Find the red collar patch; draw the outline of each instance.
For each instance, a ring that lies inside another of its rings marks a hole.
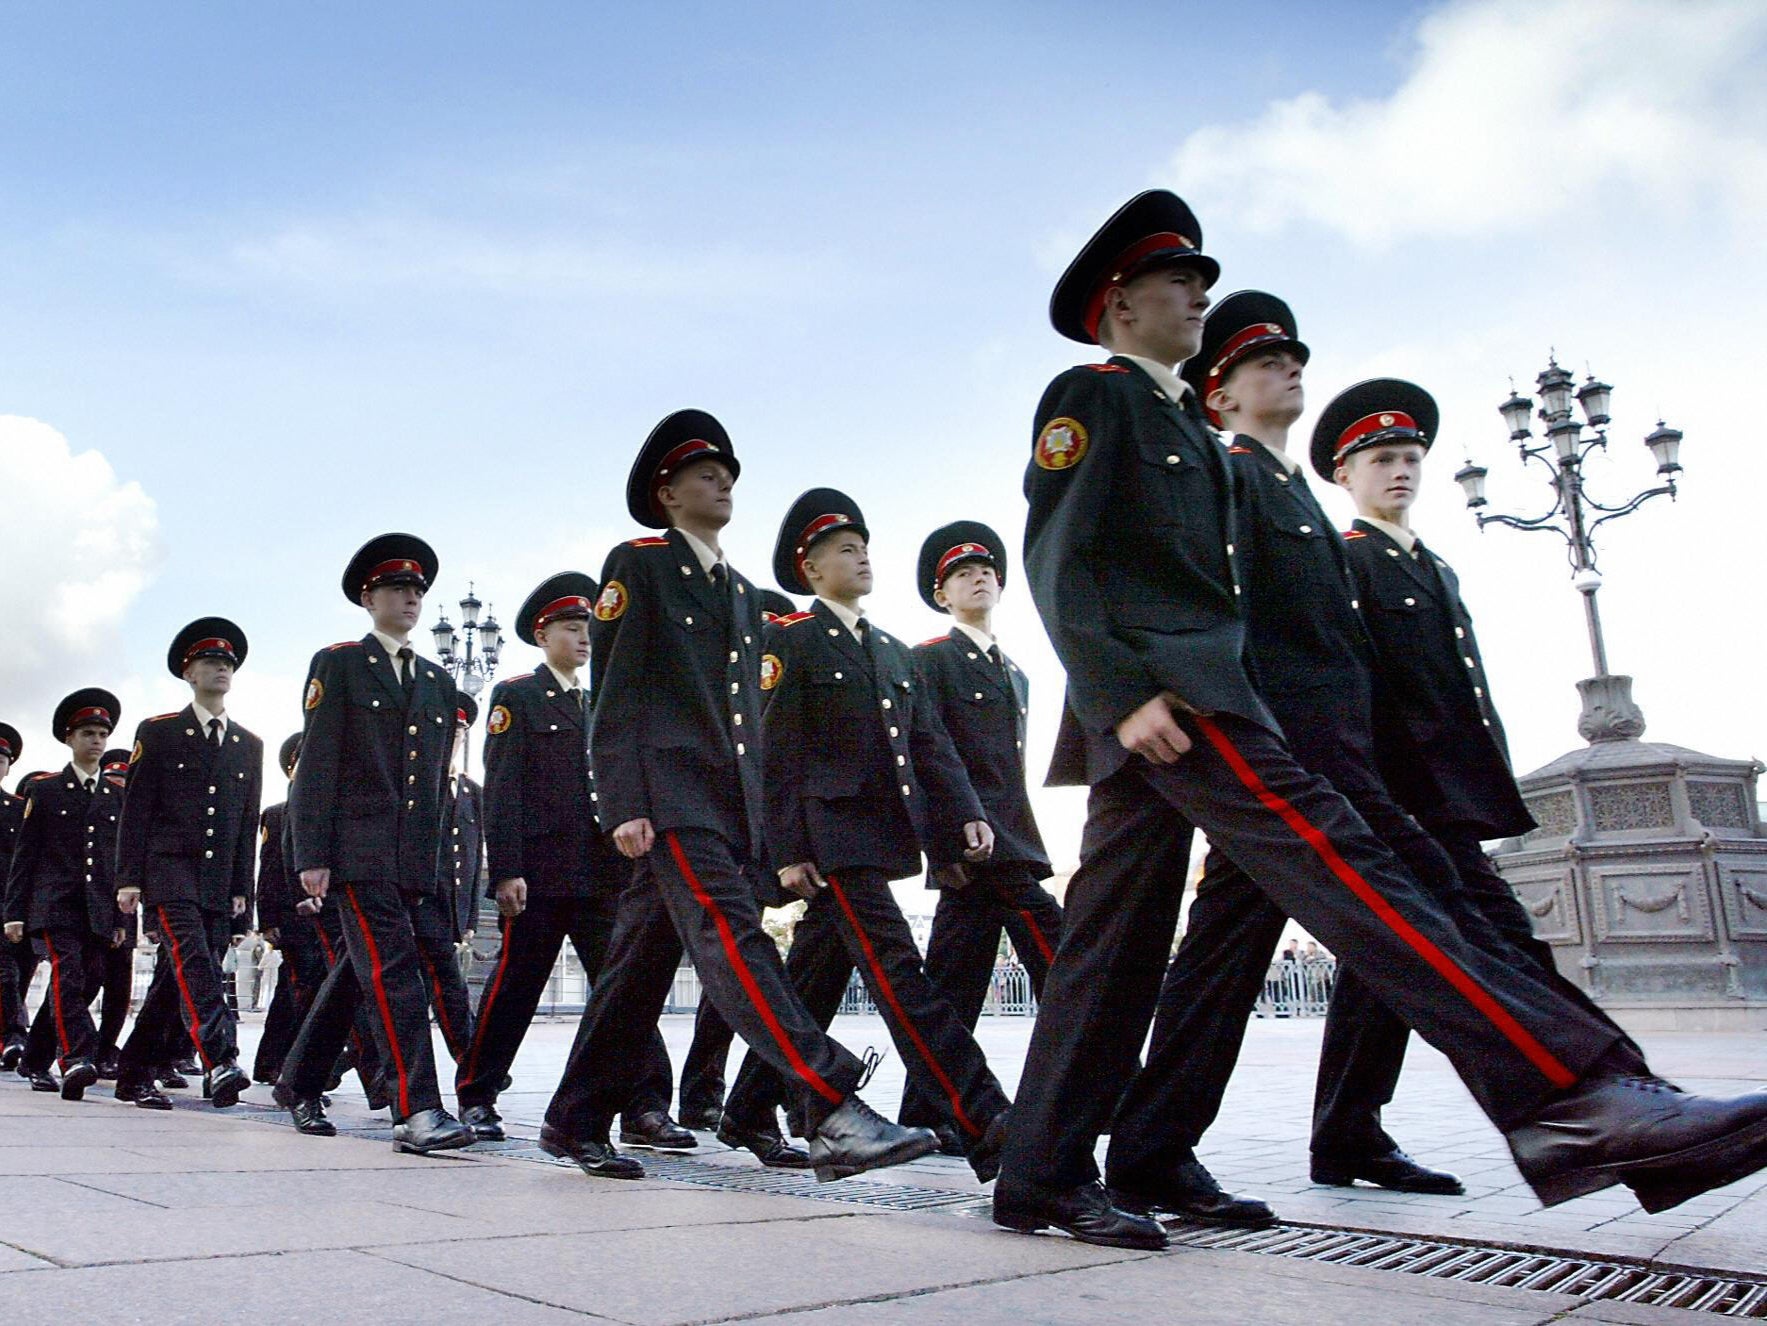
[[[667,546],[669,542],[666,537],[647,536],[629,540],[627,546],[636,547],[658,547]]]
[[[773,624],[780,627],[788,627],[804,621],[809,620],[813,617],[813,613],[800,611],[778,617]]]

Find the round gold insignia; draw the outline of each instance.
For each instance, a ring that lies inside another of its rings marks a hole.
[[[1071,417],[1059,417],[1047,423],[1038,436],[1034,453],[1035,463],[1041,468],[1053,471],[1065,470],[1078,464],[1083,458],[1089,446],[1089,435],[1083,424]]]
[[[131,766],[139,761],[143,753],[142,743],[138,740],[134,744],[131,753],[129,762]]]
[[[777,685],[783,673],[782,661],[774,654],[768,653],[762,656],[760,668],[760,686],[763,691],[770,691]]]
[[[1384,427],[1391,427],[1395,422],[1395,417],[1391,414],[1382,414],[1380,417],[1380,424]]]
[[[324,688],[322,682],[315,676],[309,681],[304,701],[304,709],[308,711],[316,709],[322,701],[324,696]]]
[[[499,735],[509,728],[513,719],[509,711],[504,705],[496,705],[488,718],[487,729],[490,735]]]
[[[595,603],[594,614],[597,620],[605,622],[616,620],[623,615],[629,603],[629,599],[625,586],[617,580],[610,580],[603,587]]]

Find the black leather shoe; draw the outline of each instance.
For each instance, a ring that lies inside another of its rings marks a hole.
[[[62,1099],[70,1101],[82,1100],[85,1089],[97,1081],[98,1075],[95,1065],[88,1059],[78,1059],[67,1065],[64,1070],[59,1089]]]
[[[215,1069],[205,1077],[205,1098],[210,1099],[216,1109],[229,1108],[237,1104],[241,1093],[251,1085],[247,1074],[235,1064],[228,1063]]]
[[[697,1148],[697,1139],[692,1132],[676,1123],[664,1110],[645,1111],[632,1118],[622,1115],[619,1139],[621,1144],[663,1151],[685,1151]]]
[[[298,1132],[308,1136],[331,1137],[336,1135],[337,1129],[327,1117],[322,1102],[317,1099],[292,1097],[287,1107]]]
[[[744,1149],[753,1153],[763,1166],[771,1168],[804,1169],[810,1166],[810,1158],[808,1152],[787,1142],[774,1123],[771,1127],[744,1126],[725,1114],[717,1125],[716,1136],[719,1142],[733,1149]]]
[[[171,1065],[172,1069],[178,1073],[188,1075],[197,1075],[202,1071],[194,1056],[187,1055]]]
[[[881,1116],[856,1095],[850,1095],[817,1125],[808,1147],[809,1160],[820,1182],[828,1182],[876,1169],[905,1163],[930,1155],[938,1149],[938,1139],[930,1129],[914,1127],[904,1128]]]
[[[166,1095],[150,1083],[131,1083],[119,1081],[114,1090],[115,1098],[120,1101],[131,1102],[143,1109],[167,1111],[173,1109],[173,1103]]]
[[[962,1135],[957,1128],[949,1124],[940,1123],[931,1125],[933,1131],[939,1142],[939,1154],[950,1157],[963,1158],[968,1154]]]
[[[461,1109],[460,1122],[471,1128],[478,1141],[504,1141],[507,1135],[502,1125],[501,1117],[493,1105],[467,1105]]]
[[[1767,1090],[1725,1100],[1684,1093],[1655,1077],[1620,1076],[1585,1081],[1542,1110],[1533,1120],[1505,1135],[1519,1170],[1544,1205],[1551,1206],[1623,1181],[1630,1185],[1647,1212],[1663,1211],[1710,1189],[1736,1181],[1767,1166]]]
[[[51,1073],[47,1070],[32,1071],[27,1075],[32,1090],[38,1092],[53,1093],[59,1090],[59,1084]]]
[[[13,1071],[17,1069],[23,1052],[23,1045],[16,1043],[8,1043],[0,1051],[0,1071]]]
[[[95,1062],[100,1081],[113,1081],[118,1078],[119,1058],[117,1051],[113,1050],[100,1055]]]
[[[1396,1147],[1384,1155],[1348,1158],[1313,1155],[1310,1168],[1312,1183],[1329,1186],[1352,1187],[1358,1180],[1392,1190],[1419,1194],[1458,1195],[1464,1193],[1464,1186],[1455,1174],[1425,1167]]]
[[[1262,1228],[1276,1223],[1275,1213],[1265,1202],[1225,1192],[1204,1165],[1194,1159],[1179,1166],[1170,1179],[1156,1184],[1111,1184],[1109,1192],[1113,1205],[1132,1214],[1149,1215],[1156,1210],[1168,1212],[1193,1223],[1236,1228]]]
[[[1152,1219],[1116,1208],[1102,1184],[1094,1181],[1058,1195],[1046,1196],[996,1189],[991,1217],[997,1226],[1028,1234],[1050,1227],[1061,1229],[1079,1241],[1104,1246],[1151,1250],[1165,1249],[1168,1238],[1159,1224]]]
[[[645,1176],[642,1164],[633,1158],[621,1155],[610,1143],[570,1137],[549,1125],[543,1125],[539,1139],[540,1149],[552,1156],[571,1160],[585,1173],[595,1177],[622,1179],[641,1179]]]
[[[156,1082],[160,1088],[168,1090],[180,1090],[187,1089],[191,1083],[173,1067],[164,1067],[156,1075]]]
[[[420,1155],[440,1151],[468,1147],[478,1140],[474,1130],[441,1108],[434,1108],[416,1112],[394,1125],[393,1147],[397,1151]]]
[[[705,1105],[703,1106],[683,1107],[680,1113],[680,1123],[685,1127],[700,1131],[717,1131],[722,1121],[722,1107],[718,1105]]]
[[[1007,1135],[1009,1111],[1003,1110],[990,1121],[981,1137],[969,1149],[968,1160],[979,1182],[985,1184],[995,1179],[999,1172],[1001,1155]]]

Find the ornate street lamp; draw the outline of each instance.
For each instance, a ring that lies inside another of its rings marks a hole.
[[[468,594],[458,602],[461,619],[460,628],[449,622],[445,607],[438,621],[431,629],[438,659],[449,670],[459,688],[476,699],[486,688],[497,670],[502,641],[500,628],[492,610],[480,622],[479,613],[484,605],[474,592],[470,580]],[[470,764],[470,733],[464,756]]]
[[[1596,676],[1577,683],[1584,701],[1578,729],[1589,742],[1636,739],[1644,729],[1644,717],[1630,697],[1631,677],[1610,675],[1596,597],[1602,581],[1592,534],[1602,523],[1627,515],[1652,498],[1665,494],[1674,499],[1682,434],[1658,421],[1657,428],[1643,440],[1655,459],[1661,482],[1614,506],[1593,500],[1583,486],[1582,463],[1592,449],[1606,449],[1612,386],[1591,376],[1573,392],[1574,377],[1551,358],[1536,383],[1541,405],[1537,414],[1545,426],[1546,442],[1537,442],[1529,422],[1534,402],[1513,392],[1498,408],[1524,466],[1535,461],[1545,468],[1555,495],[1553,505],[1540,516],[1526,517],[1488,512],[1484,486],[1488,471],[1469,460],[1455,476],[1481,528],[1493,523],[1528,531],[1550,531],[1565,538],[1574,586],[1582,596]],[[1574,399],[1595,434],[1586,438],[1571,408]]]

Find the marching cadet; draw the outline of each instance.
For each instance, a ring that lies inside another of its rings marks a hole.
[[[486,834],[493,894],[501,917],[502,949],[481,996],[478,1030],[456,1073],[461,1116],[482,1138],[497,1140],[504,1135],[495,1103],[568,936],[592,990],[598,987],[620,892],[632,876],[631,864],[604,839],[597,824],[593,776],[589,763],[589,708],[581,671],[589,662],[591,623],[599,588],[588,575],[564,571],[543,581],[525,600],[514,621],[517,638],[545,652],[536,671],[499,682],[492,692],[486,744]],[[623,1106],[621,1141],[671,1150],[691,1149],[697,1139],[666,1116],[673,1079],[666,1047],[655,1025],[639,1051],[648,1060],[633,1099]]]
[[[413,535],[392,532],[369,540],[352,558],[341,581],[345,598],[367,610],[373,626],[363,638],[323,648],[313,658],[306,683],[300,765],[288,802],[294,859],[304,893],[339,911],[348,959],[333,966],[284,1064],[280,1086],[299,1131],[322,1136],[335,1133],[320,1100],[359,1006],[366,1002],[394,1123],[394,1148],[418,1154],[471,1145],[476,1135],[442,1108],[429,1029],[429,1003],[412,915],[418,899],[435,906],[444,796],[459,702],[448,671],[417,654],[408,641],[439,562],[429,545]]]
[[[464,757],[465,741],[479,710],[473,697],[458,691],[447,777],[443,794],[441,832],[438,843],[436,892],[418,896],[412,907],[413,924],[432,1009],[450,1055],[458,1065],[472,1041],[474,1025],[470,998],[458,959],[459,946],[464,940],[462,893],[476,894],[482,850],[479,823],[480,799],[478,785],[454,768]]]
[[[106,741],[121,716],[117,697],[100,688],[83,688],[62,699],[53,713],[52,733],[71,748],[72,760],[62,771],[36,774],[24,788],[24,809],[8,877],[4,909],[4,932],[9,943],[19,944],[29,932],[40,958],[51,965],[49,988],[29,1031],[19,1068],[38,1092],[58,1090],[49,1070],[50,1059],[60,1057],[62,1098],[78,1101],[98,1077],[94,1058],[98,1037],[89,1011],[91,974],[99,967],[98,950],[116,941],[122,928],[112,883],[121,788],[100,769]]]
[[[283,957],[266,1014],[252,1071],[253,1081],[271,1085],[277,1081],[284,1058],[328,969],[310,918],[317,908],[302,913],[297,909],[316,900],[307,899],[288,868],[282,835],[286,819],[286,801],[265,807],[260,818],[260,842],[256,891],[258,928],[266,942],[279,950]],[[287,737],[278,750],[278,766],[290,780],[299,754],[299,733]]]
[[[1311,452],[1314,469],[1346,489],[1359,513],[1344,542],[1363,617],[1380,663],[1383,703],[1375,734],[1376,754],[1393,793],[1451,857],[1481,932],[1528,962],[1560,993],[1605,1018],[1583,989],[1560,973],[1549,945],[1535,936],[1527,913],[1482,848],[1482,841],[1526,833],[1536,826],[1513,779],[1503,727],[1491,700],[1470,614],[1461,599],[1455,571],[1411,532],[1409,516],[1436,428],[1436,405],[1426,392],[1410,383],[1380,378],[1349,387],[1331,402],[1314,430]],[[1370,419],[1377,427],[1364,431],[1353,426]]]
[[[139,933],[139,918],[135,914],[121,917],[121,928],[98,953],[99,962],[90,988],[102,995],[103,1006],[98,1025],[98,1047],[95,1062],[101,1081],[117,1079],[119,1067],[119,1043],[132,1003],[135,956]],[[131,751],[118,748],[106,751],[100,763],[104,773],[114,780],[120,780],[126,796]]]
[[[924,852],[936,863],[988,861],[996,837],[930,697],[917,690],[910,648],[874,626],[859,606],[872,587],[867,525],[857,504],[842,492],[818,487],[798,497],[781,524],[774,555],[774,574],[781,587],[816,595],[811,611],[780,618],[768,630],[761,685],[771,692],[763,719],[768,850],[785,891],[811,899],[794,944],[835,933],[875,999],[916,1089],[948,1108],[978,1178],[987,1183],[997,1170],[1008,1102],[972,1035],[929,979],[889,883],[921,872]],[[835,1003],[805,998],[813,1014],[832,1020]],[[726,1110],[726,1121],[746,1122],[746,1107]]]
[[[262,741],[224,713],[225,700],[249,646],[239,626],[223,617],[205,617],[189,623],[172,639],[167,658],[168,671],[190,684],[194,698],[184,709],[145,720],[138,728],[117,839],[117,903],[126,915],[144,905],[151,914],[169,960],[155,972],[119,1061],[117,1096],[148,1108],[167,1108],[152,1080],[170,1030],[181,1021],[205,1074],[205,1094],[218,1109],[234,1106],[250,1079],[237,1065],[236,1021],[228,1012],[218,954],[227,949],[231,919],[245,915],[251,890],[261,797]]]
[[[0,951],[0,1031],[4,1044],[0,1051],[0,1071],[11,1071],[18,1066],[28,1029],[23,1000],[36,966],[30,944],[9,945]],[[23,798],[0,788],[0,878],[9,868],[24,808]],[[18,730],[10,724],[0,723],[0,783],[6,778],[22,752],[23,742]]]
[[[632,882],[621,895],[613,942],[541,1133],[541,1146],[596,1175],[640,1178],[643,1166],[614,1150],[608,1136],[612,1117],[631,1096],[644,1065],[640,1051],[653,1032],[684,947],[720,1015],[808,1101],[811,1158],[823,1180],[917,1159],[938,1146],[930,1131],[900,1127],[882,1118],[855,1094],[864,1069],[858,1058],[828,1037],[791,990],[775,944],[761,926],[755,883],[763,865],[760,700],[760,602],[752,584],[730,567],[719,548],[741,467],[724,426],[704,411],[682,410],[658,423],[637,457],[627,485],[628,510],[639,524],[666,532],[616,546],[606,561],[594,610],[590,743],[601,818],[621,854],[636,863]]]
[[[462,694],[457,722],[448,793],[444,809],[444,883],[451,891],[458,951],[471,945],[476,933],[481,897],[480,882],[484,866],[483,789],[467,772],[467,737],[478,716],[479,706],[474,696]]]
[[[1298,765],[1247,672],[1229,461],[1173,367],[1196,354],[1218,264],[1201,252],[1200,225],[1177,196],[1155,189],[1120,208],[1068,267],[1051,298],[1051,322],[1066,337],[1110,351],[1109,361],[1062,372],[1039,402],[1027,475],[1026,565],[1033,595],[1069,680],[1051,781],[1091,785],[1081,864],[1067,891],[1064,935],[1031,1039],[994,1203],[995,1223],[1026,1232],[1054,1225],[1086,1241],[1155,1248],[1166,1242],[1158,1223],[1116,1207],[1098,1180],[1092,1151],[1123,1090],[1126,1117],[1140,1116],[1138,1093],[1160,1089],[1159,1072],[1133,1079],[1175,925],[1193,825],[1450,1060],[1506,1139],[1524,1177],[1547,1205],[1626,1180],[1648,1209],[1662,1209],[1767,1163],[1767,1094],[1722,1101],[1676,1093],[1619,1061],[1613,1029],[1526,974],[1474,947],[1337,792]],[[1141,1195],[1163,1206],[1165,1175],[1140,1175]]]
[[[917,588],[928,607],[952,617],[952,630],[916,646],[912,656],[922,693],[939,714],[996,836],[992,855],[984,863],[933,859],[927,882],[940,892],[925,956],[926,975],[972,1033],[987,995],[1004,928],[1038,995],[1060,936],[1061,908],[1040,882],[1052,872],[1028,798],[1023,751],[1029,698],[1029,679],[1001,650],[992,630],[993,611],[1004,591],[1008,557],[1003,539],[984,523],[964,520],[945,525],[926,536],[917,559]],[[902,1122],[935,1126],[949,1155],[955,1141],[948,1109],[910,1084],[899,1116]]]

